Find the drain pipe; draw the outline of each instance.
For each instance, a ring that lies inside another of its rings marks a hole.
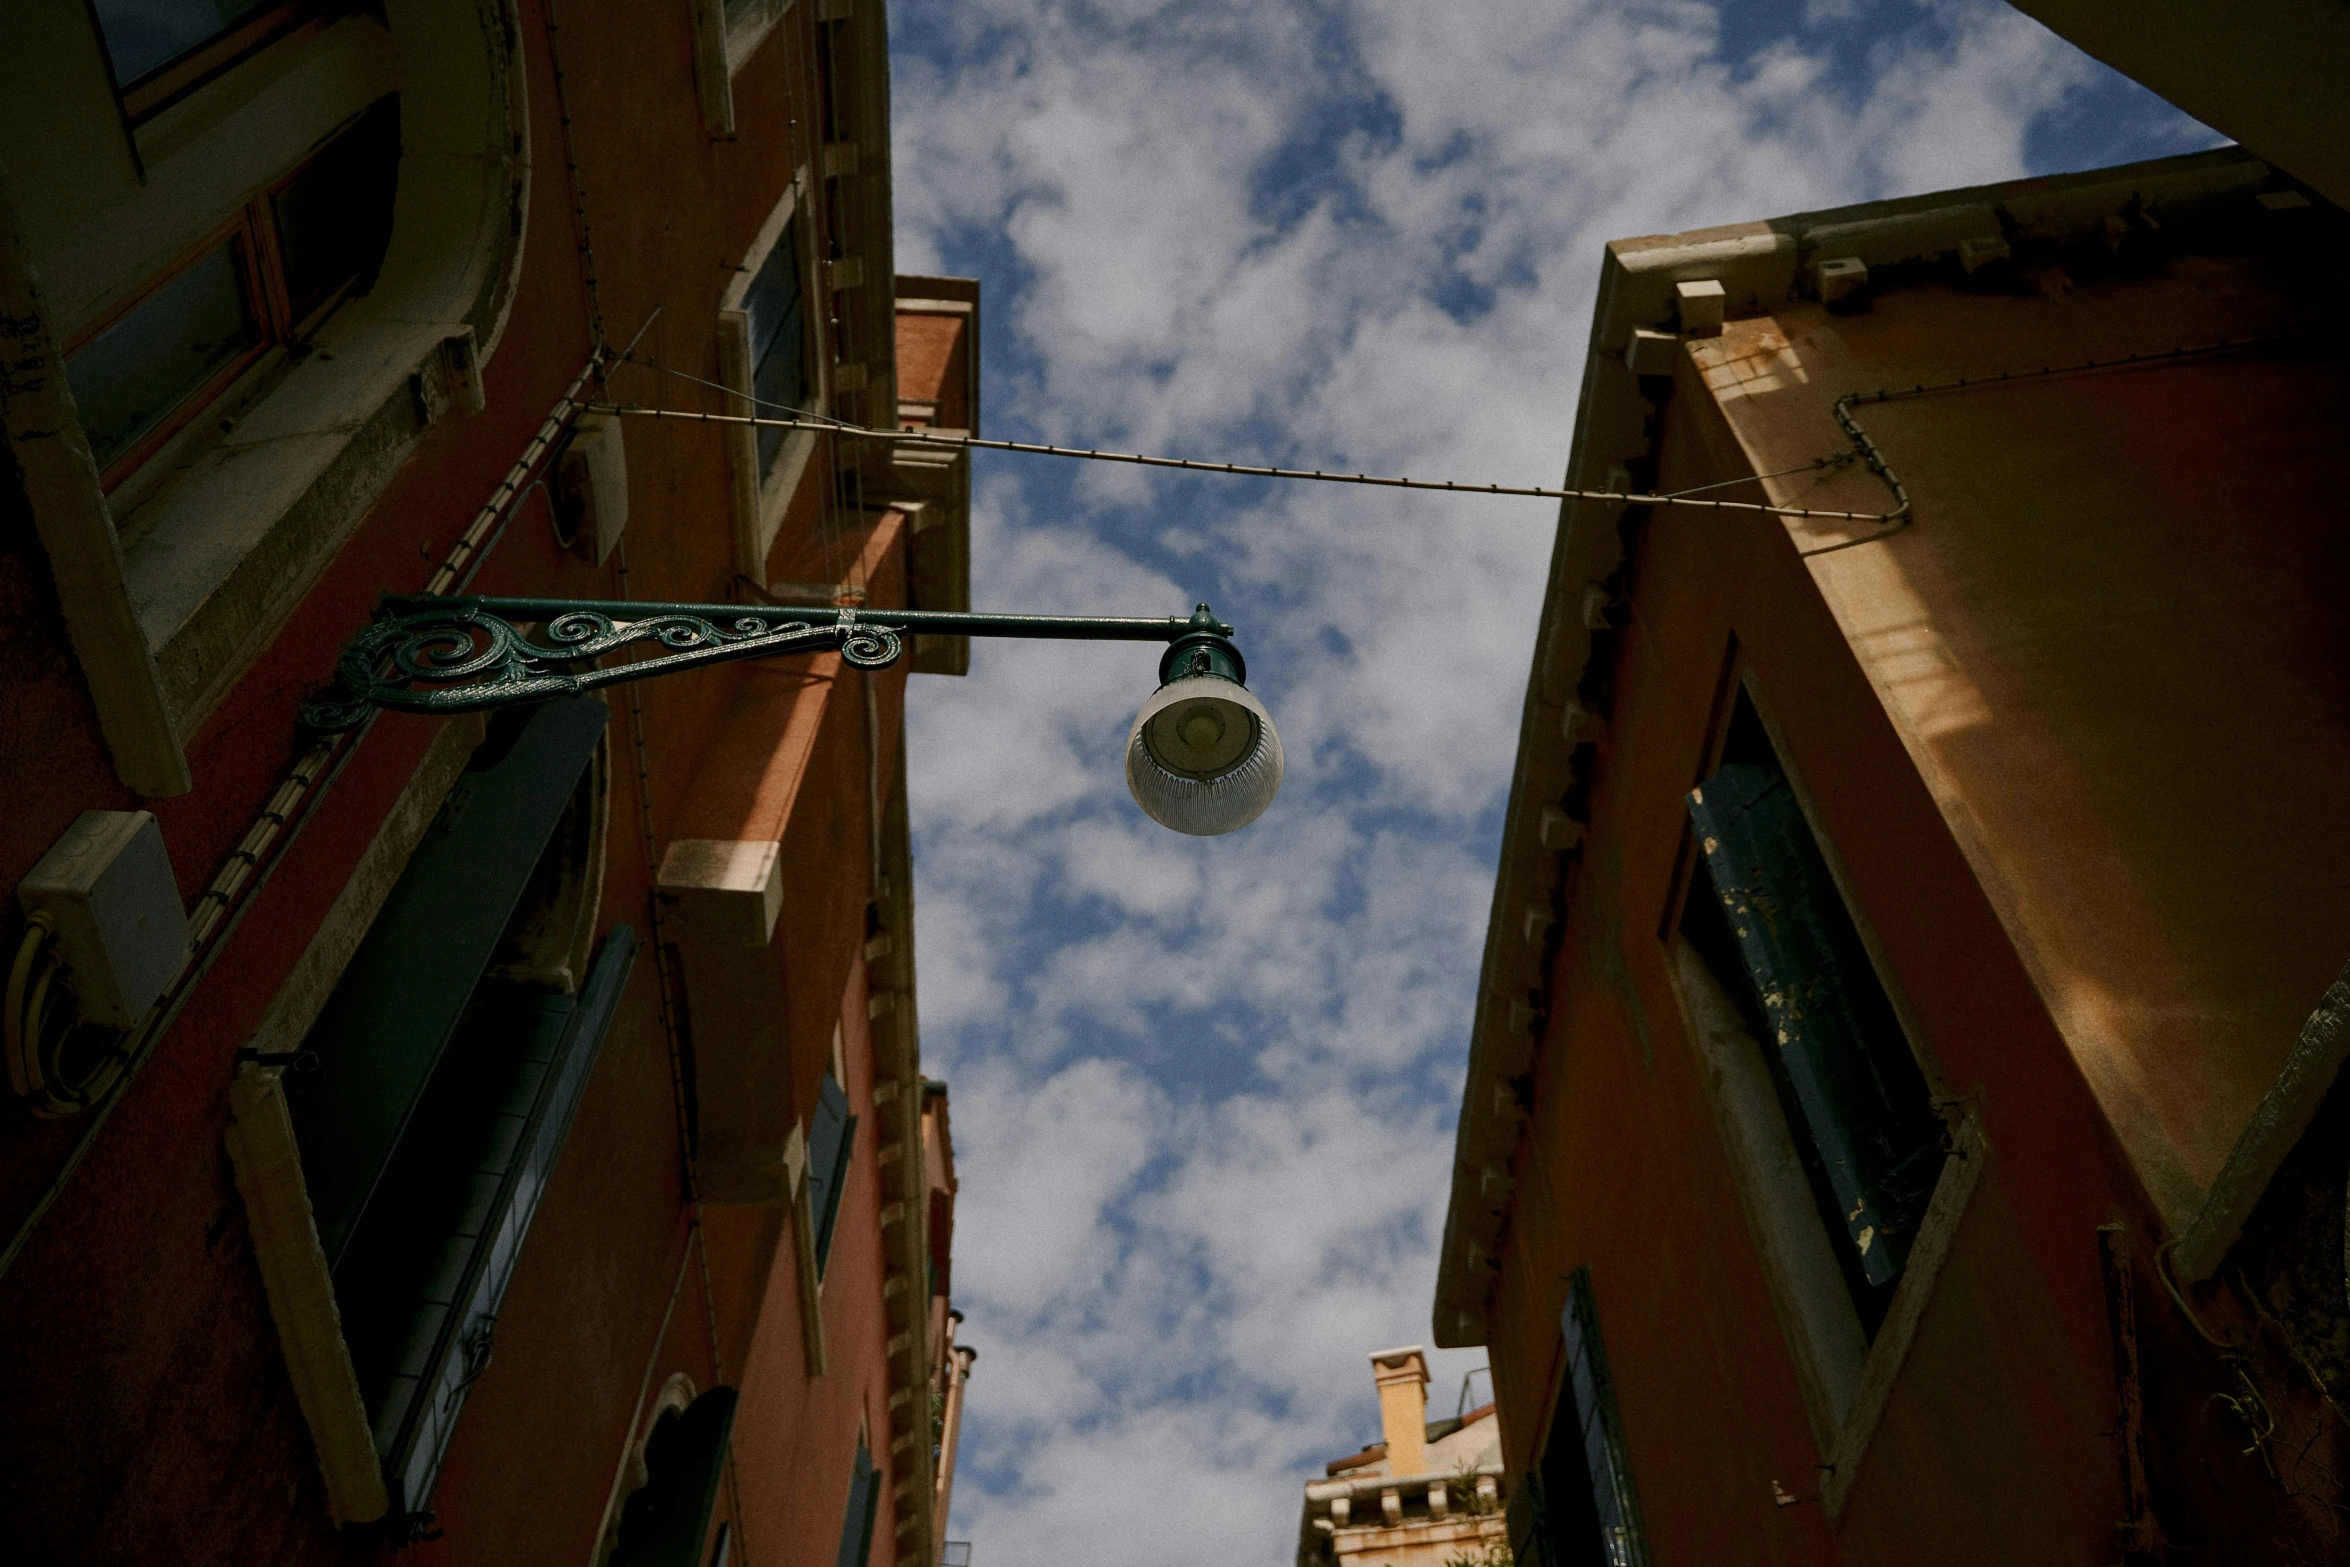
[[[962,1315],[951,1310],[948,1314],[948,1385],[943,1409],[934,1510],[937,1551],[943,1556],[965,1384],[977,1355],[977,1349],[954,1344],[952,1336]]]

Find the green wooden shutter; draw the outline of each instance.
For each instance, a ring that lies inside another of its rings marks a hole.
[[[645,1455],[649,1481],[630,1497],[623,1513],[620,1538],[607,1567],[700,1567],[738,1400],[737,1390],[721,1386],[701,1395],[683,1411],[664,1416],[648,1440]]]
[[[1762,1044],[1776,1048],[1867,1280],[1881,1286],[1898,1276],[1939,1167],[1939,1137],[1915,1061],[1889,1014],[1869,959],[1786,778],[1777,769],[1753,763],[1726,764],[1688,798],[1710,875],[1775,1039]]]
[[[1514,1567],[1548,1567],[1545,1539],[1543,1488],[1539,1471],[1530,1468],[1519,1476],[1506,1507],[1505,1519]]]
[[[502,1299],[633,969],[638,945],[633,927],[623,924],[608,935],[576,998],[489,983],[420,1105],[377,1199],[354,1239],[338,1285],[345,1325],[398,1511],[420,1510],[428,1500],[470,1386],[487,1367]]]
[[[879,1477],[865,1444],[861,1440],[857,1447],[851,1485],[837,1557],[837,1567],[867,1567],[876,1516],[879,1490]]]
[[[1569,1298],[1560,1318],[1568,1384],[1555,1419],[1573,1418],[1580,1430],[1580,1445],[1590,1484],[1592,1522],[1604,1567],[1646,1567],[1648,1555],[1616,1399],[1593,1303],[1589,1270],[1580,1267],[1570,1280]]]
[[[1588,1269],[1579,1268],[1570,1278],[1568,1298],[1561,1315],[1561,1349],[1565,1372],[1540,1452],[1537,1472],[1522,1476],[1508,1512],[1512,1547],[1518,1567],[1648,1567],[1649,1557],[1612,1384],[1592,1302]]]
[[[287,1098],[303,1158],[305,1181],[330,1267],[337,1267],[389,1161],[606,726],[607,708],[587,696],[506,714],[446,799],[313,1026],[305,1043],[320,1063],[316,1072],[287,1077]]]
[[[828,1072],[824,1079],[809,1134],[810,1213],[814,1224],[813,1248],[820,1278],[826,1264],[834,1231],[840,1198],[850,1164],[857,1118],[849,1112],[846,1094]]]

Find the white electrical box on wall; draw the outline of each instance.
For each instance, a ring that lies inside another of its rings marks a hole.
[[[616,415],[587,414],[579,419],[558,463],[556,481],[575,532],[573,547],[595,564],[603,565],[617,547],[626,527],[628,515],[628,484],[622,423]]]
[[[86,811],[49,850],[17,888],[26,913],[47,915],[85,1020],[117,1028],[131,1027],[163,993],[185,963],[190,949],[187,920],[157,820],[148,812]]]

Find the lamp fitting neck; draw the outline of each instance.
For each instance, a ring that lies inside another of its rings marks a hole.
[[[1190,620],[1190,628],[1174,639],[1160,661],[1159,676],[1162,687],[1176,680],[1203,676],[1223,679],[1245,686],[1246,662],[1230,637],[1230,628],[1215,617],[1208,604],[1200,603]]]

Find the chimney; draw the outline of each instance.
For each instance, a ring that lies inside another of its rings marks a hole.
[[[1380,1401],[1389,1475],[1403,1478],[1428,1473],[1425,1436],[1427,1368],[1421,1346],[1409,1346],[1371,1354]]]

